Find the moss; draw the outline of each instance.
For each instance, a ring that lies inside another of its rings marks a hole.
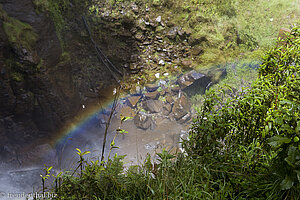
[[[69,0],[33,0],[33,2],[36,7],[36,11],[39,12],[48,12],[50,15],[55,25],[56,30],[58,37],[62,43],[62,31],[65,24],[64,15],[66,10],[70,3]]]
[[[24,78],[22,74],[18,72],[12,72],[10,75],[11,79],[15,81],[20,82],[24,81]]]
[[[22,47],[27,49],[28,50],[32,50],[34,47],[37,39],[37,35],[29,24],[22,22],[14,18],[7,16],[6,12],[1,9],[3,8],[0,8],[1,18],[3,21],[3,28],[7,36],[9,41],[12,45],[17,47],[20,48]]]

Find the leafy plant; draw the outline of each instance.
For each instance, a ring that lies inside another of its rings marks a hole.
[[[45,182],[50,176],[50,171],[53,167],[52,166],[48,167],[45,165],[43,166],[46,166],[42,169],[45,171],[45,175],[40,175],[40,176],[42,179],[42,190],[44,194],[46,188],[45,187]]]

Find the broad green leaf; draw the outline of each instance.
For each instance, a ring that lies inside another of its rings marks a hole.
[[[291,166],[294,167],[296,161],[296,157],[300,156],[299,155],[299,152],[296,147],[292,146],[290,146],[288,150],[288,158],[287,156],[284,160]]]
[[[300,181],[300,171],[298,170],[294,170],[294,172],[296,172],[299,183]]]
[[[89,151],[84,151],[86,152],[82,153],[82,156],[88,154],[92,152]]]
[[[77,152],[81,154],[81,150],[78,148],[76,148]]]
[[[290,176],[286,175],[285,179],[280,183],[281,189],[283,190],[287,190],[291,188],[293,186],[294,182]]]
[[[273,136],[275,137],[271,137],[268,141],[268,144],[271,145],[271,146],[276,148],[281,146],[282,144],[286,143],[290,143],[291,141],[291,139],[286,137],[280,136]]]

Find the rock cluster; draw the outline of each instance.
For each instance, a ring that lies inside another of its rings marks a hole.
[[[138,73],[147,70],[151,70],[151,74],[143,74],[148,79],[158,79],[165,73],[176,71],[180,71],[181,69],[188,70],[194,68],[193,57],[201,54],[204,50],[197,48],[193,49],[189,42],[191,32],[190,30],[186,30],[178,25],[170,23],[170,19],[164,17],[146,7],[133,3],[121,6],[113,12],[103,7],[99,7],[99,12],[103,21],[114,21],[114,26],[119,23],[123,25],[126,18],[130,25],[130,30],[116,27],[114,28],[120,30],[115,33],[122,35],[126,33],[127,37],[126,40],[133,38],[137,47],[137,51],[131,55],[129,62],[124,64],[125,68],[133,73]],[[139,81],[140,83],[146,81],[142,76],[136,76],[134,81]]]
[[[139,93],[128,94],[128,97],[124,97],[121,106],[119,110],[119,114],[126,116],[134,117],[134,122],[137,127],[144,130],[149,129],[155,128],[156,119],[166,118],[170,120],[175,121],[182,124],[185,123],[189,123],[194,116],[195,116],[195,112],[192,108],[187,93],[186,94],[187,88],[195,87],[199,91],[205,91],[207,85],[211,82],[209,77],[193,70],[187,73],[179,75],[177,79],[173,81],[167,80],[160,80],[153,84],[147,84],[141,89],[139,89]]]

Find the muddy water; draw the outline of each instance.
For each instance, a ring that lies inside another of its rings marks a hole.
[[[119,134],[116,137],[115,144],[118,148],[113,150],[111,153],[111,157],[116,153],[119,155],[126,155],[125,160],[125,166],[140,164],[142,164],[148,153],[155,161],[155,154],[162,151],[163,148],[172,153],[178,152],[180,134],[182,134],[188,130],[188,126],[184,124],[180,124],[167,118],[168,117],[158,116],[155,120],[155,125],[149,129],[145,130],[136,127],[134,123],[133,119],[121,123],[118,111],[114,116],[109,127],[105,151],[105,158],[107,159],[110,149],[110,144],[117,132],[116,130],[121,128],[129,133]],[[76,148],[79,148],[83,151],[92,151],[87,157],[90,159],[99,159],[101,156],[104,133],[105,128],[100,126],[96,123],[92,123],[90,127],[85,130],[82,134],[69,138],[60,150],[58,161],[59,168],[64,169],[72,168],[77,160]]]
[[[172,153],[179,152],[178,145],[180,134],[188,130],[188,126],[180,124],[176,122],[166,118],[161,117],[156,119],[156,123],[155,127],[151,130],[151,129],[144,130],[137,128],[132,120],[124,122],[122,125],[119,122],[121,128],[129,132],[125,134],[117,136],[116,145],[120,147],[116,153],[126,155],[125,160],[125,164],[126,166],[138,164],[142,164],[147,154],[150,154],[153,159],[155,159],[155,155],[157,152],[161,152],[164,147],[167,150]],[[119,124],[116,122],[119,119],[114,119],[113,123],[111,128],[119,128],[115,125]]]

